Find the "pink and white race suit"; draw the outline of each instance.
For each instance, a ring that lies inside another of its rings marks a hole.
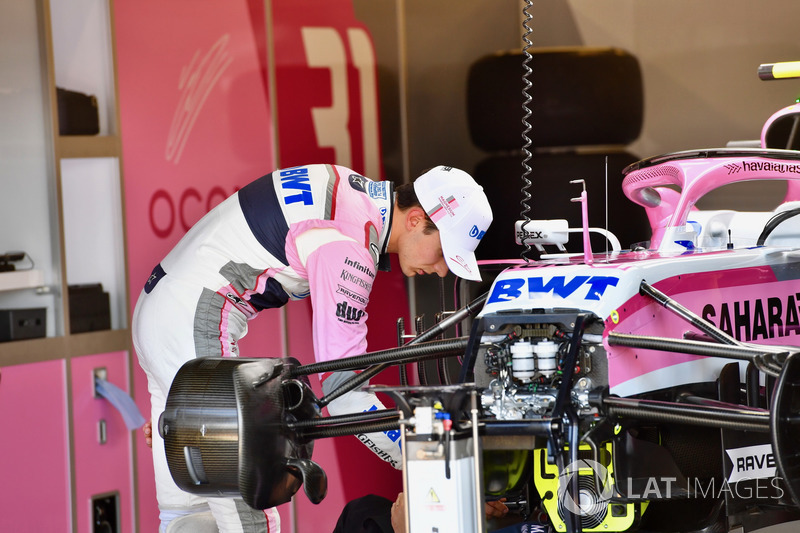
[[[312,329],[316,361],[324,361],[366,353],[366,308],[380,257],[387,250],[394,193],[390,182],[374,182],[342,166],[310,165],[275,171],[249,184],[207,213],[154,269],[136,304],[132,329],[134,344],[141,366],[147,374],[154,423],[163,411],[172,380],[183,363],[197,357],[239,356],[238,340],[246,334],[248,322],[264,309],[280,307],[288,301],[311,297],[313,308]],[[280,531],[279,517],[275,510],[255,511],[239,500],[201,497],[181,491],[170,477],[162,439],[154,430],[153,449],[158,500],[163,530],[173,517],[210,508],[222,532]],[[398,431],[358,436],[370,449],[398,469],[401,464]],[[384,408],[376,395],[354,390],[328,404],[330,415]],[[326,394],[346,377],[337,373],[324,377],[323,390]]]

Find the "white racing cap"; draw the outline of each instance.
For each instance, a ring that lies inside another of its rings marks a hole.
[[[423,208],[439,230],[441,244],[445,260],[451,272],[462,278],[477,281],[481,280],[474,251],[491,223],[493,218],[490,205],[482,187],[467,173],[456,168],[445,166],[438,166],[424,173],[414,181],[414,190]]]

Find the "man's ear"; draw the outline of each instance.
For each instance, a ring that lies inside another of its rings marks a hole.
[[[411,231],[418,226],[422,225],[423,228],[426,218],[425,211],[420,207],[415,206],[408,209],[406,213],[405,219],[406,223],[406,230]]]

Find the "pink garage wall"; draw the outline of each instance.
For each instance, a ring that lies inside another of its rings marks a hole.
[[[196,220],[225,197],[252,180],[280,166],[320,162],[343,164],[376,179],[382,178],[374,53],[369,30],[356,20],[350,0],[311,1],[307,0],[215,0],[199,3],[188,0],[115,0],[115,21],[131,303],[131,309],[151,269]],[[297,532],[313,530],[330,531],[346,501],[371,491],[393,497],[400,488],[400,475],[378,460],[352,437],[318,440],[313,458],[329,473],[329,495],[319,506],[312,506],[301,491],[296,499]],[[278,310],[266,312],[257,318],[241,345],[243,356],[281,356],[285,340],[289,354],[305,362],[312,362],[309,302],[293,302],[286,307],[286,340]],[[403,278],[396,267],[394,273],[378,275],[370,309],[370,351],[395,346],[395,319],[408,316]],[[139,531],[150,531],[158,523],[149,449],[137,440]],[[134,375],[134,395],[143,412],[150,412],[145,377],[136,365]],[[284,531],[290,531],[292,510],[283,508]],[[275,72],[276,103],[270,101],[270,73]],[[268,64],[270,45],[274,48],[275,65]],[[273,23],[273,31],[267,31],[267,8]],[[351,464],[360,464],[356,476]]]
[[[71,527],[71,513],[67,419],[66,369],[64,360],[51,361],[2,367],[0,394],[0,424],[9,431],[0,455],[0,477],[3,481],[2,498],[12,507],[0,514],[0,531],[28,531],[34,526],[39,531],[69,531]],[[48,473],[48,482],[43,484],[40,476],[30,474],[34,470]]]

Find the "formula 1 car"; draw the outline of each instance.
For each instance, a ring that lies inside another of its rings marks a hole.
[[[796,228],[791,228],[790,218],[800,212],[794,203],[783,204],[776,213],[692,212],[692,207],[703,194],[723,184],[744,180],[791,179],[800,171],[800,153],[786,150],[748,149],[714,149],[676,153],[644,160],[626,169],[623,187],[629,198],[645,207],[654,226],[650,247],[624,252],[547,260],[507,269],[496,278],[472,334],[470,356],[485,413],[499,420],[547,420],[551,425],[533,452],[534,485],[557,531],[627,531],[640,526],[650,530],[681,531],[722,530],[747,523],[748,530],[796,511],[798,434],[796,423],[798,351],[800,283]],[[564,486],[564,475],[578,479],[572,496]]]
[[[751,531],[800,520],[800,225],[800,153],[795,135],[800,119],[800,103],[778,111],[764,126],[759,147],[692,150],[645,159],[624,169],[623,191],[646,210],[653,231],[650,243],[596,254],[590,248],[588,223],[583,224],[583,253],[544,255],[537,261],[521,261],[497,274],[489,291],[401,348],[325,363],[301,366],[294,360],[200,360],[188,363],[177,376],[160,424],[174,480],[186,491],[209,494],[241,494],[249,505],[263,509],[289,500],[303,481],[311,501],[320,501],[325,492],[324,472],[311,459],[314,439],[372,431],[402,430],[409,531],[483,531],[482,498],[504,496],[521,510],[522,518],[537,517],[552,531]],[[376,388],[393,395],[397,409],[339,417],[320,417],[320,409],[336,396],[357,387],[391,364],[456,357],[461,361],[459,384]],[[786,200],[773,212],[698,211],[694,206],[703,195],[726,184],[756,180],[788,181]],[[517,227],[519,243],[540,247],[564,244],[562,227],[557,223],[525,220]],[[366,370],[326,398],[316,399],[304,380],[308,374],[347,369]],[[430,341],[467,317],[472,321],[469,337]]]
[[[593,255],[585,234],[583,255],[555,257],[509,268],[497,276],[471,333],[466,365],[481,393],[484,418],[512,422],[516,432],[529,420],[529,433],[541,438],[534,444],[532,466],[536,494],[555,531],[627,531],[642,528],[649,531],[754,530],[772,523],[798,519],[798,382],[800,320],[799,229],[791,219],[800,212],[796,191],[800,170],[800,151],[766,148],[780,142],[793,149],[800,108],[795,104],[774,114],[764,127],[759,148],[729,148],[685,151],[646,159],[625,168],[622,188],[628,198],[646,209],[653,233],[649,246]],[[693,207],[703,195],[723,185],[750,180],[787,180],[787,198],[773,213],[700,212]],[[519,238],[539,244],[559,231],[534,221]],[[487,490],[495,481],[503,493],[510,470],[501,463],[494,480],[487,460]],[[486,423],[487,432],[501,433],[500,424]]]

